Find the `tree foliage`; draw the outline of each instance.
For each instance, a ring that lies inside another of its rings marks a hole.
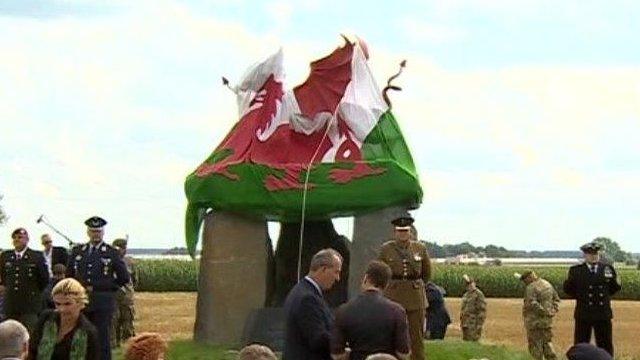
[[[632,259],[631,254],[622,250],[618,243],[606,237],[596,237],[593,241],[603,246],[603,252],[605,258],[611,261],[618,262],[625,262]]]
[[[2,224],[3,226],[6,221],[8,217],[4,211],[1,204],[0,205],[0,227]],[[0,201],[1,201],[3,197],[1,194],[0,197]]]

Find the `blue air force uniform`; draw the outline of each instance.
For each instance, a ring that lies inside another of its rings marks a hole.
[[[74,277],[88,290],[89,298],[89,303],[84,313],[97,329],[103,360],[111,360],[110,339],[111,321],[115,307],[115,292],[122,286],[129,282],[130,277],[124,262],[120,257],[117,250],[103,241],[97,244],[89,243],[75,246],[71,252],[67,269],[69,277]],[[106,221],[98,217],[93,217],[84,222],[91,230],[101,231]]]
[[[611,305],[611,297],[621,289],[615,270],[611,265],[599,261],[594,263],[584,263],[572,266],[569,271],[568,276],[563,285],[564,292],[572,298],[576,298],[576,305],[574,313],[575,322],[574,335],[574,344],[589,343],[591,338],[592,328],[597,346],[604,349],[613,356],[612,327],[611,320],[613,316]],[[600,245],[595,243],[588,243],[581,247],[582,252],[595,254],[601,249]]]

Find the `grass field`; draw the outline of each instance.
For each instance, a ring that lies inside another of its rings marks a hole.
[[[137,308],[136,327],[138,331],[153,331],[161,333],[173,340],[190,340],[192,335],[195,313],[196,292],[180,293],[136,293]],[[488,299],[488,316],[482,341],[489,344],[502,345],[512,348],[526,350],[524,331],[521,318],[521,299]],[[640,359],[640,348],[637,344],[640,327],[640,302],[628,301],[615,301],[613,305],[614,309],[614,340],[618,359]],[[556,324],[554,343],[559,352],[565,351],[572,343],[574,301],[563,300]],[[459,345],[449,345],[460,337],[457,320],[455,320],[448,330],[446,344],[430,344],[428,348],[433,348],[435,352],[447,352]],[[458,319],[460,302],[459,298],[447,298],[447,305],[453,319]],[[483,350],[496,355],[490,360],[503,359],[510,359],[499,354],[508,350],[499,347],[483,348]],[[189,351],[194,346],[190,342],[178,341],[172,345],[174,351]],[[465,344],[460,344],[456,353],[464,353],[476,351]],[[193,359],[198,359],[196,351],[209,352],[211,348],[195,347]],[[519,354],[511,353],[512,359],[527,359]],[[442,357],[442,359],[459,359],[454,357]],[[473,356],[458,358],[468,360]],[[207,359],[214,359],[210,352]],[[168,359],[180,358],[175,355]],[[440,359],[439,355],[430,359]],[[220,349],[218,355],[225,353]]]
[[[532,360],[525,351],[515,351],[507,347],[499,345],[492,345],[464,342],[457,340],[442,342],[427,342],[426,351],[429,360],[460,360],[479,359],[502,360]],[[185,340],[177,340],[172,342],[166,360],[237,360],[237,350],[228,349],[218,346],[209,346],[195,343]],[[120,355],[116,355],[116,359],[121,359]]]

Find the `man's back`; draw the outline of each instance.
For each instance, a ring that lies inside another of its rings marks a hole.
[[[330,311],[320,292],[306,277],[300,281],[290,292],[286,299],[284,306],[286,321],[285,340],[283,360],[319,360],[330,359],[329,346],[329,340],[333,319]]]
[[[409,337],[406,314],[403,308],[398,304],[386,298],[380,291],[368,290],[346,304],[341,306],[337,312],[335,325],[332,338],[332,353],[340,353],[344,348],[344,344],[348,343],[351,349],[350,360],[356,360],[366,359],[367,355],[378,353],[386,353],[394,355],[398,353],[409,354]]]

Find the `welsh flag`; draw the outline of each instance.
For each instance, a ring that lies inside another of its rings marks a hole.
[[[233,89],[237,96],[239,120],[212,154],[186,179],[185,187],[188,203],[186,214],[186,239],[189,250],[193,255],[198,239],[200,226],[206,210],[225,211],[279,221],[301,221],[303,194],[306,182],[306,199],[305,220],[357,215],[395,205],[416,206],[421,202],[422,193],[413,160],[396,121],[375,81],[367,64],[368,52],[363,42],[347,42],[328,56],[311,63],[310,75],[304,83],[288,91],[283,86],[282,50],[251,67]]]

